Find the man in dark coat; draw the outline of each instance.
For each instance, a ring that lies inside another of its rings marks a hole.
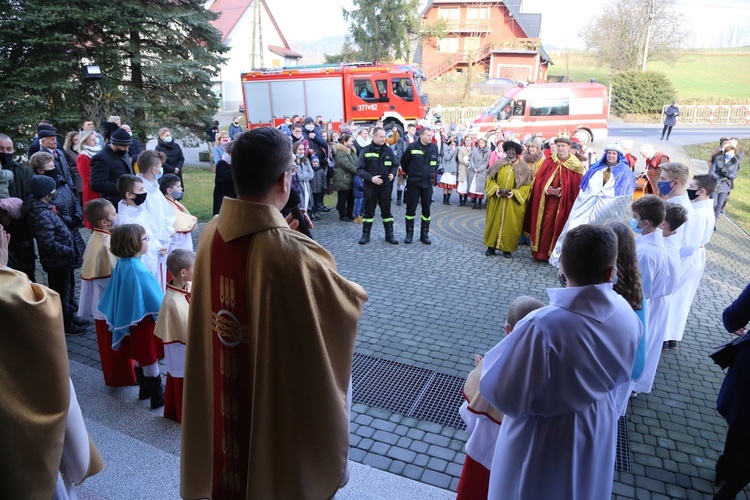
[[[90,187],[94,191],[110,201],[116,208],[121,198],[117,189],[117,181],[122,174],[134,174],[128,152],[133,138],[124,130],[120,128],[111,134],[109,144],[105,147],[91,159]]]
[[[672,128],[676,125],[676,119],[679,114],[678,101],[674,101],[666,110],[665,115],[664,126],[662,131],[661,140],[665,139],[665,132],[666,134],[666,140],[668,140],[671,133]]]
[[[34,283],[35,263],[36,257],[34,249],[33,239],[26,220],[22,219],[11,221],[6,220],[1,223],[12,237],[9,246],[9,267],[24,272]],[[13,141],[8,135],[0,133],[0,166],[4,169],[13,172],[14,180],[9,187],[9,196],[23,200],[31,193],[30,184],[33,174],[29,168],[15,161],[13,157],[15,152]]]
[[[358,244],[367,244],[370,240],[370,234],[376,207],[380,206],[381,215],[385,232],[385,241],[392,244],[397,244],[393,231],[393,218],[391,212],[391,198],[392,184],[399,167],[399,163],[391,147],[385,144],[386,134],[383,128],[376,126],[373,130],[372,142],[362,149],[359,155],[357,174],[364,180],[363,225],[363,232]]]
[[[419,139],[408,146],[401,157],[400,164],[406,176],[406,191],[405,195],[406,209],[406,236],[404,243],[412,243],[414,228],[414,222],[417,204],[421,204],[421,224],[420,241],[425,244],[432,244],[429,235],[433,180],[438,167],[439,157],[438,145],[433,142],[434,130],[430,127],[423,127]]]
[[[37,130],[37,134],[33,139],[31,144],[27,152],[27,156],[29,157],[40,150],[40,138],[38,134],[41,130],[49,130],[56,131],[55,127],[47,121],[43,119],[38,125]],[[63,150],[63,144],[61,139],[57,136],[57,149]]]

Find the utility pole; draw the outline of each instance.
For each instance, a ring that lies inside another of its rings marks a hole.
[[[262,11],[261,9],[263,0],[253,0],[253,24],[252,43],[251,64],[251,68],[255,69],[264,67],[263,52],[263,42],[261,18],[262,18]]]
[[[654,11],[654,0],[648,0],[648,19],[647,21],[645,41],[641,71],[645,73],[648,56],[649,47],[652,23],[655,16]]]

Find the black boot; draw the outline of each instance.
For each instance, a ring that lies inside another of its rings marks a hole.
[[[447,196],[444,192],[443,197],[443,205],[447,205],[448,204],[447,201]]]
[[[359,244],[362,245],[369,243],[372,224],[373,224],[372,221],[364,221],[363,224],[363,230],[362,235],[359,241]]]
[[[477,202],[477,209],[480,210],[482,209],[482,199],[478,199]]]
[[[420,240],[423,244],[430,245],[431,243],[429,236],[430,221],[422,219],[421,223],[421,227]]]
[[[445,195],[445,204],[449,206],[451,205],[450,199],[451,195],[450,193]]]
[[[146,383],[146,379],[144,376],[142,367],[135,367],[134,369],[138,385],[139,385],[139,400],[143,400],[147,399],[151,396],[150,389]]]
[[[402,203],[403,191],[397,190],[397,198],[396,205],[398,206],[402,206]]]
[[[485,252],[485,256],[494,256],[496,253],[496,249],[493,247],[487,247],[487,249]]]
[[[404,240],[405,245],[406,244],[411,244],[413,240],[414,226],[414,219],[408,219],[408,217],[405,221],[406,227],[406,236]]]
[[[459,206],[467,206],[467,197],[465,194],[464,196],[459,196],[460,200]]]
[[[472,209],[475,210],[477,209],[477,200],[476,198],[472,198]]]
[[[394,236],[393,221],[391,220],[389,221],[385,221],[383,222],[385,234],[385,241],[396,246],[398,243],[397,239]]]
[[[149,386],[150,392],[151,401],[150,403],[151,409],[156,409],[164,406],[164,387],[160,374],[155,377],[145,377],[146,384]]]
[[[87,327],[90,325],[90,321],[75,315],[72,315],[71,320],[71,322],[75,325],[82,327]]]

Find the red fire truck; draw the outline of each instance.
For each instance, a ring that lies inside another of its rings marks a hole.
[[[382,119],[386,130],[398,126],[403,132],[407,123],[424,118],[429,107],[428,95],[423,90],[424,73],[413,66],[395,65],[378,65],[370,63],[337,64],[257,70],[241,74],[246,119],[249,128],[264,126],[277,126],[293,115],[308,116],[322,116],[325,121],[333,121],[335,125],[351,120],[358,124],[368,124]]]

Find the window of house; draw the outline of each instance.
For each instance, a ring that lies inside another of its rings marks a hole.
[[[354,91],[355,95],[361,98],[366,100],[375,98],[372,83],[369,79],[354,79]]]
[[[439,40],[438,45],[438,52],[449,53],[454,53],[458,51],[458,47],[459,41],[458,37],[446,37],[448,38],[443,38]]]
[[[490,19],[490,7],[473,7],[471,8],[467,8],[467,12],[466,19]]]
[[[407,78],[401,77],[392,78],[392,94],[405,100],[410,101],[414,100],[414,96],[411,79]]]
[[[566,99],[555,99],[536,101],[530,105],[530,116],[563,116],[569,114],[569,99],[565,98]]]
[[[460,8],[447,8],[440,7],[438,10],[438,20],[456,20],[460,19]]]

